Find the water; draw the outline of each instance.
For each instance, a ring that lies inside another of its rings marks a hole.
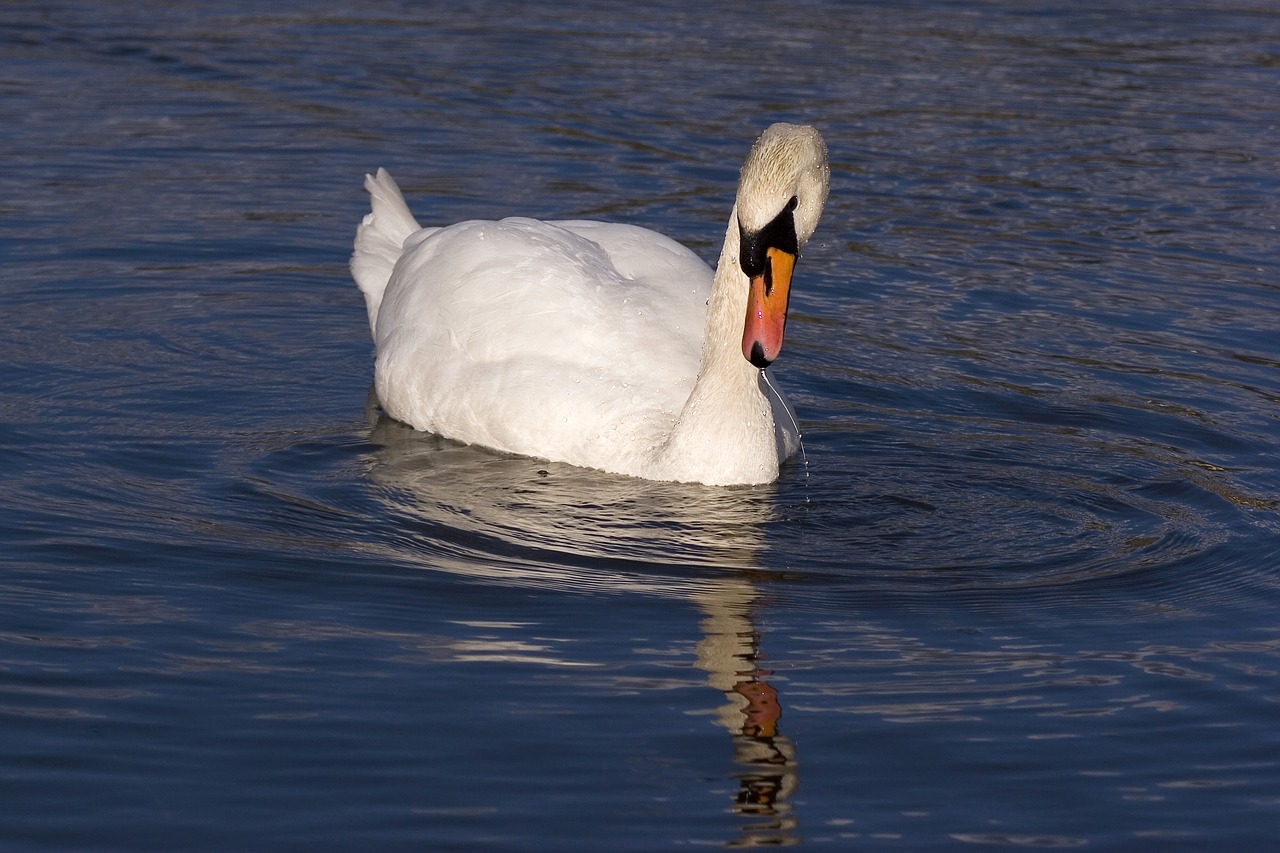
[[[651,849],[768,844],[907,850],[1003,847],[1258,849],[1280,832],[1280,457],[1280,162],[1280,17],[1270,4],[792,3],[782,23],[755,4],[477,4],[372,3],[9,3],[0,15],[0,476],[0,845],[6,850]],[[798,269],[786,352],[770,373],[795,402],[807,453],[773,487],[724,490],[633,481],[459,446],[388,421],[368,399],[372,362],[363,304],[345,269],[367,170],[391,168],[424,222],[507,215],[606,218],[660,228],[714,261],[741,157],[759,129],[779,118],[817,124],[833,151],[833,192],[822,224]]]

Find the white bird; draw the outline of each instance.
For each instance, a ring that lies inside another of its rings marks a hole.
[[[786,399],[764,378],[764,370],[780,353],[794,262],[817,225],[830,185],[827,149],[819,133],[810,127],[778,123],[761,134],[742,167],[736,198],[715,273],[692,252],[661,234],[635,226],[578,220],[550,222],[513,218],[422,229],[409,211],[395,182],[383,168],[364,181],[373,203],[357,232],[350,270],[364,295],[376,348],[375,389],[386,413],[414,427],[487,448],[650,479],[725,485],[771,483],[800,440]]]

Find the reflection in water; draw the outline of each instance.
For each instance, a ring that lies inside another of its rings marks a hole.
[[[731,733],[738,785],[733,812],[751,820],[731,846],[790,845],[799,841],[788,799],[797,786],[794,746],[779,730],[781,708],[776,691],[759,665],[761,637],[753,621],[758,598],[755,581],[766,523],[773,517],[772,487],[721,489],[620,477],[532,459],[502,456],[428,435],[384,417],[375,420],[370,439],[380,445],[369,476],[386,491],[382,500],[406,521],[414,549],[424,551],[434,567],[494,582],[582,591],[597,589],[680,597],[692,601],[703,613],[695,663],[727,702],[716,711],[716,722]]]
[[[463,560],[458,571],[573,591],[596,588],[686,595],[710,581],[697,568],[742,570],[756,568],[765,526],[773,517],[773,493],[770,487],[719,489],[692,484],[663,483],[616,476],[535,459],[501,455],[419,432],[385,417],[378,420],[369,437],[379,446],[369,477],[387,491],[379,499],[405,521],[404,531],[433,562]]]
[[[761,636],[751,618],[758,594],[749,578],[733,578],[714,589],[693,596],[705,615],[700,625],[704,637],[697,647],[697,666],[707,673],[708,684],[722,692],[728,702],[717,709],[717,722],[732,734],[735,761],[739,767],[739,787],[734,812],[755,821],[744,826],[742,839],[733,846],[784,845],[798,843],[797,822],[787,801],[798,785],[794,745],[779,731],[781,708],[776,690],[766,679],[770,673],[759,666]]]

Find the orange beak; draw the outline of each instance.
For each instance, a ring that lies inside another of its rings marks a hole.
[[[765,270],[759,275],[751,277],[742,344],[743,356],[756,367],[763,369],[778,357],[782,347],[792,274],[796,260],[795,254],[771,247],[766,252]]]

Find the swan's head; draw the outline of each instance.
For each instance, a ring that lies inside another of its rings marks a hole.
[[[751,283],[742,343],[743,354],[754,366],[765,368],[779,355],[782,345],[792,271],[800,250],[814,233],[828,193],[829,175],[827,148],[820,134],[812,127],[780,123],[768,127],[754,145],[741,170],[736,205],[739,233],[739,264]]]

